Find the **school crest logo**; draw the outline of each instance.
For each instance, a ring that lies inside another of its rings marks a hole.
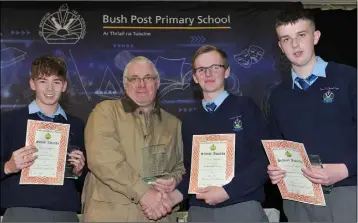
[[[323,102],[326,103],[332,103],[334,99],[334,95],[335,96],[333,92],[329,89],[328,91],[323,94]]]
[[[340,89],[336,87],[324,87],[326,88],[322,88],[319,90],[324,91],[324,92],[322,96],[322,101],[327,104],[328,104],[333,102],[335,98],[335,94],[334,92]]]
[[[233,130],[236,131],[241,131],[243,128],[242,120],[238,117],[236,117],[236,119],[234,121],[233,126]]]
[[[67,4],[63,4],[59,9],[59,10],[53,13],[47,13],[42,19],[39,26],[40,30],[39,31],[39,35],[49,44],[75,44],[81,39],[83,39],[86,33],[86,25],[84,19],[76,11],[72,10],[70,11]]]

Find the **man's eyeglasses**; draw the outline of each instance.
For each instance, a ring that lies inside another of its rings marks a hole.
[[[138,77],[126,77],[127,80],[131,83],[140,83],[142,81],[145,83],[151,83],[158,77],[156,76],[147,76],[142,78]]]
[[[200,67],[193,70],[196,74],[202,75],[206,74],[207,70],[208,71],[213,74],[217,74],[221,69],[221,68],[225,68],[225,66],[224,65],[214,64],[208,67]]]

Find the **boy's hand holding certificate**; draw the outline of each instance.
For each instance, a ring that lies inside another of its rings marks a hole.
[[[279,189],[281,193],[283,199],[287,199],[305,203],[324,206],[326,205],[325,200],[323,193],[322,186],[319,184],[315,184],[310,181],[305,177],[304,177],[301,169],[305,167],[306,168],[311,169],[311,164],[308,156],[302,143],[298,143],[290,141],[282,140],[262,140],[262,142],[271,165],[278,167],[286,171],[286,176],[278,184]]]
[[[235,134],[218,134],[214,135],[193,135],[192,151],[191,170],[189,188],[189,194],[196,194],[198,188],[201,188],[209,186],[222,186],[229,183],[234,178],[235,164]]]
[[[58,185],[63,185],[67,150],[70,125],[51,122],[28,120],[26,139],[26,146],[35,146],[38,150],[37,155],[38,157],[32,166],[23,169],[21,173],[20,184],[35,184]]]

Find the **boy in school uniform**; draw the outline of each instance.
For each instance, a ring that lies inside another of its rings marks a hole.
[[[66,76],[67,72],[66,64],[61,58],[49,56],[43,56],[33,61],[31,69],[30,87],[34,91],[36,96],[35,100],[26,107],[8,112],[2,115],[1,126],[1,157],[0,174],[1,196],[1,206],[6,209],[3,218],[3,222],[30,222],[45,221],[52,222],[56,221],[73,222],[78,221],[77,213],[80,209],[81,204],[79,195],[76,186],[81,185],[84,180],[85,171],[84,140],[84,122],[78,118],[65,113],[59,103],[62,93],[67,89],[67,80]],[[73,166],[73,173],[79,177],[78,179],[65,179],[63,185],[56,186],[50,185],[20,185],[19,182],[21,174],[21,170],[32,165],[38,157],[34,154],[38,151],[34,146],[25,146],[27,123],[29,119],[33,120],[48,121],[67,124],[70,124],[70,133],[69,144],[80,148],[69,153],[69,161]]]
[[[274,137],[292,141],[304,143],[308,155],[318,155],[324,167],[315,167],[308,169],[302,169],[303,175],[313,183],[320,184],[328,188],[325,193],[326,206],[318,206],[287,200],[283,200],[283,209],[289,221],[324,222],[322,221],[356,222],[357,212],[357,193],[357,92],[357,70],[349,66],[332,62],[326,62],[320,57],[315,55],[314,47],[318,42],[321,35],[320,31],[316,30],[314,20],[307,10],[299,9],[291,9],[282,12],[276,19],[276,31],[279,39],[278,44],[282,51],[290,61],[292,66],[291,73],[292,78],[279,84],[272,92],[270,98],[270,127]],[[268,173],[272,183],[277,185],[285,176],[285,171],[277,167],[268,165]]]
[[[225,79],[229,76],[230,70],[226,53],[214,46],[201,46],[194,55],[192,61],[194,81],[199,84],[202,89],[204,98],[198,112],[189,115],[183,119],[182,129],[185,173],[183,179],[170,195],[172,202],[176,204],[189,196],[188,222],[269,222],[261,204],[264,199],[264,185],[267,180],[266,166],[268,162],[261,143],[261,139],[265,139],[269,134],[261,112],[257,105],[248,97],[229,94],[224,88]],[[197,195],[188,195],[191,164],[191,154],[193,135],[218,134],[230,134],[235,134],[235,175],[231,182],[221,187],[211,186],[197,189]]]

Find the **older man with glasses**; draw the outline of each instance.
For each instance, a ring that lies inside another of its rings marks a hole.
[[[89,173],[86,179],[83,198],[84,222],[143,222],[152,220],[167,221],[176,221],[168,214],[172,209],[172,203],[167,194],[172,191],[180,181],[184,173],[181,128],[181,123],[177,118],[160,108],[157,98],[157,92],[160,83],[159,74],[153,63],[149,59],[140,56],[131,60],[124,69],[123,80],[126,96],[120,100],[109,100],[99,103],[92,112],[89,117],[85,131],[85,141],[87,150]]]

